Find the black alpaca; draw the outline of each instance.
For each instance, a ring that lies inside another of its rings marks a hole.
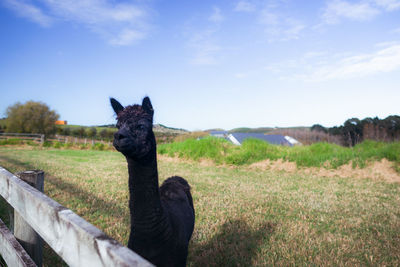
[[[158,177],[156,151],[156,140],[152,129],[154,111],[149,98],[145,97],[141,106],[135,105],[124,107],[114,98],[110,99],[112,107],[117,115],[117,131],[114,136],[113,146],[127,158],[129,177],[129,189],[130,197],[129,204],[131,219],[131,232],[129,238],[128,247],[157,266],[185,266],[188,252],[188,246],[194,227],[195,214],[189,185],[185,179],[177,176],[171,177],[164,181],[161,187],[158,186]]]

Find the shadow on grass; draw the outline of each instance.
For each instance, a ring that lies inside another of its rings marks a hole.
[[[270,222],[266,222],[254,229],[249,226],[246,221],[242,219],[237,219],[239,220],[228,221],[221,226],[218,232],[211,239],[204,243],[197,243],[194,240],[190,245],[189,266],[250,266],[254,265],[254,261],[260,246],[265,243],[268,242],[274,230],[276,225]]]
[[[71,195],[75,198],[87,203],[91,203],[90,206],[93,210],[101,210],[102,215],[110,216],[114,217],[117,214],[122,215],[127,209],[122,208],[120,202],[107,200],[102,198],[100,198],[96,195],[81,188],[75,184],[64,180],[56,176],[51,175],[44,170],[45,174],[45,184],[49,183],[56,187],[59,190]],[[37,169],[37,166],[33,166],[25,162],[24,162],[4,156],[0,156],[0,158],[18,167],[22,167],[26,170],[30,170]],[[124,223],[129,224],[129,213],[128,216],[124,216]],[[73,207],[66,207],[68,208],[73,210]],[[128,206],[128,203],[125,204]]]
[[[193,240],[190,245],[189,252],[189,266],[251,266],[257,255],[260,245],[268,242],[275,228],[275,224],[268,222],[264,223],[256,227],[252,227],[243,219],[229,220],[222,225],[217,233],[210,239],[205,242],[200,243]],[[84,202],[91,203],[92,210],[101,210],[103,215],[112,216],[119,214],[124,214],[125,210],[121,208],[120,203],[99,198],[96,195],[81,189],[77,186],[62,179],[51,175],[45,171],[45,183],[51,183],[59,189]],[[16,167],[24,169],[38,169],[36,167],[24,162],[1,155],[0,160],[4,160]],[[50,255],[46,255],[49,250],[45,248],[45,257],[44,261],[49,266],[61,266],[66,264],[59,260],[55,254],[52,250]],[[129,225],[129,215],[126,219],[126,224]]]
[[[90,203],[90,208],[92,212],[100,209],[102,214],[113,217],[117,214],[122,215],[126,211],[121,207],[119,202],[105,200],[98,197],[96,195],[84,190],[83,190],[74,184],[66,181],[58,177],[51,175],[45,171],[45,187],[46,183],[50,183],[54,186],[59,190],[64,192],[83,202]],[[43,261],[45,266],[66,266],[62,259],[45,243],[44,254],[44,259]],[[15,167],[21,168],[24,170],[30,170],[37,169],[37,166],[33,166],[28,163],[24,162],[4,156],[5,155],[0,155],[0,161],[3,160]],[[123,218],[125,224],[129,225],[129,215]],[[4,218],[7,214],[1,209],[0,210],[3,214],[0,214],[0,217]],[[73,207],[66,207],[72,210],[73,210]]]

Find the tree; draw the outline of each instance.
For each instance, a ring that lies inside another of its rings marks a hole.
[[[6,128],[6,118],[0,118],[0,133],[4,132]]]
[[[315,124],[311,127],[311,131],[313,131],[327,133],[328,131],[326,128],[319,124]]]
[[[102,129],[99,134],[101,138],[106,138],[107,136],[107,130],[106,129]]]
[[[94,127],[92,127],[88,129],[87,134],[88,137],[93,138],[95,137],[97,133],[97,129]]]
[[[345,141],[347,138],[347,143],[349,146],[353,146],[362,141],[363,135],[363,128],[361,122],[358,118],[351,118],[353,119],[349,119],[344,123],[343,130]]]
[[[56,127],[56,133],[59,135],[63,135],[64,133],[64,128],[60,126]]]
[[[55,121],[58,120],[59,116],[55,111],[50,109],[46,104],[42,102],[29,101],[24,104],[18,103],[8,107],[6,111],[7,116],[6,123],[6,132],[27,133],[38,133],[48,135],[53,135],[56,131]]]
[[[386,129],[390,139],[392,141],[396,140],[399,137],[400,133],[400,116],[394,115],[390,115],[392,116],[389,116],[383,120],[382,119],[382,123],[385,129]]]
[[[73,136],[78,137],[82,137],[80,138],[87,136],[85,135],[86,133],[85,128],[83,127],[77,127],[79,128],[74,128],[72,132]]]
[[[107,135],[108,139],[112,140],[114,137],[114,133],[116,132],[116,128],[115,130],[109,130],[107,131]]]
[[[63,135],[66,135],[67,136],[71,135],[71,128],[67,127],[66,126],[63,130]]]

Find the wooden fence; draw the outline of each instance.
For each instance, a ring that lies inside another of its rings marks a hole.
[[[56,141],[58,142],[68,144],[66,143],[77,144],[89,144],[93,145],[97,143],[101,143],[110,145],[112,144],[110,140],[104,139],[84,138],[80,137],[68,136],[59,135],[55,135],[54,137],[46,139],[46,140],[55,142]]]
[[[15,133],[0,133],[0,140],[3,139],[12,139],[31,140],[41,144],[43,144],[45,140],[47,141],[54,142],[58,142],[62,144],[85,145],[94,145],[98,143],[106,144],[110,146],[112,144],[111,140],[107,139],[82,138],[82,137],[69,136],[57,135],[45,138],[45,134],[37,134]]]
[[[44,142],[45,136],[44,134],[35,134],[17,133],[0,133],[0,139],[11,139],[16,138],[25,140],[29,140],[38,141],[36,142],[42,143]]]
[[[8,266],[41,266],[41,249],[42,243],[41,238],[70,266],[152,266],[151,264],[129,249],[107,236],[101,231],[77,215],[22,180],[23,179],[40,189],[43,189],[44,175],[42,171],[28,171],[20,174],[21,179],[0,166],[0,194],[14,210],[14,236],[0,220],[0,253],[6,262]]]

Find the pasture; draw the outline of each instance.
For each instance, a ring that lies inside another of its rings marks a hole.
[[[173,159],[164,156],[158,159],[160,182],[171,175],[181,175],[191,183],[196,213],[196,226],[189,249],[188,266],[199,266],[332,265],[336,266],[351,265],[377,265],[400,266],[400,184],[387,182],[381,179],[362,179],[346,177],[326,177],[315,173],[275,171],[252,168],[247,165],[237,166],[209,164]],[[45,171],[45,193],[125,245],[129,235],[128,178],[125,158],[119,152],[84,150],[62,150],[49,148],[8,146],[0,148],[0,165],[13,172],[31,169],[41,169]],[[47,267],[62,264],[54,257],[44,258]]]

